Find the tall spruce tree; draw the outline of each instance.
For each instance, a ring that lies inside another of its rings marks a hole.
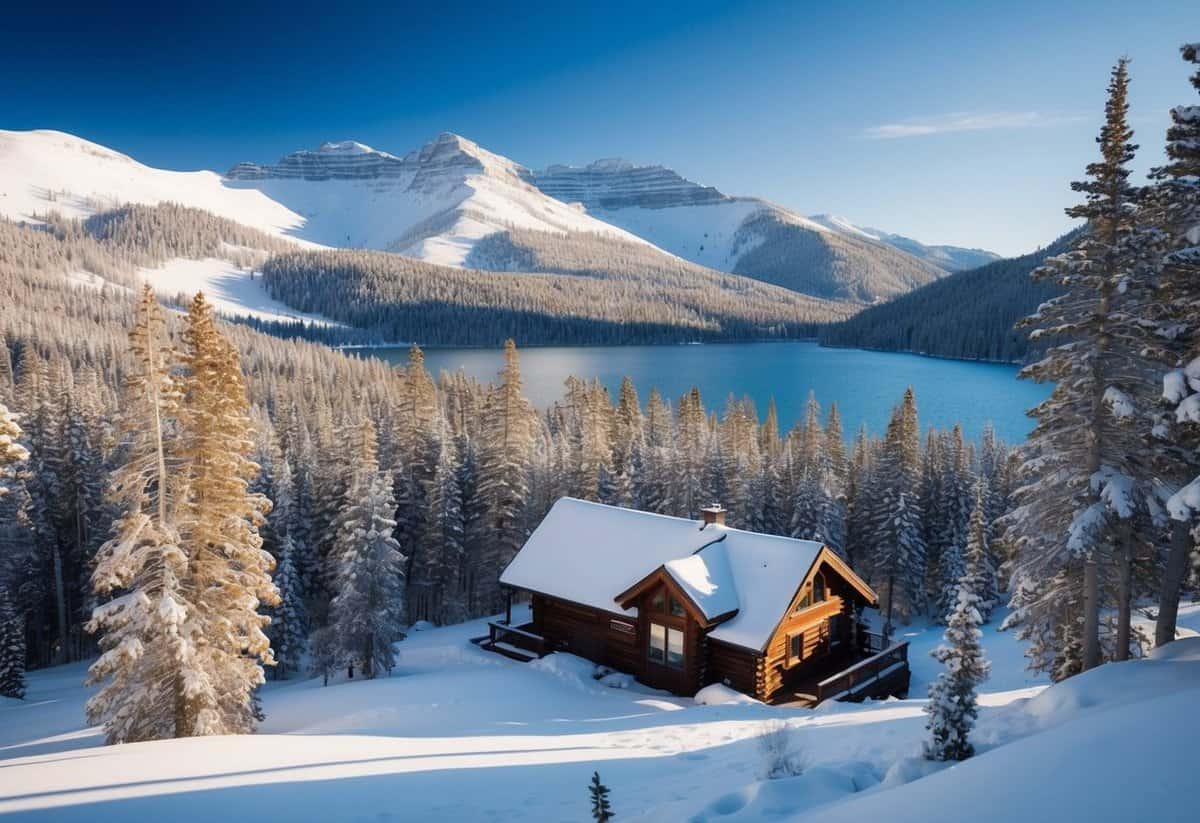
[[[1160,443],[1162,474],[1182,487],[1166,503],[1171,519],[1171,538],[1158,593],[1158,615],[1155,630],[1155,645],[1162,645],[1176,638],[1179,600],[1186,579],[1189,554],[1200,567],[1200,427],[1200,278],[1200,104],[1173,107],[1166,137],[1167,164],[1152,171],[1154,183],[1147,206],[1153,212],[1154,233],[1151,246],[1160,270],[1160,297],[1156,319],[1161,338],[1171,341],[1164,356],[1163,396],[1168,410],[1153,433]],[[1192,65],[1200,66],[1200,42],[1182,46],[1182,58]],[[1189,78],[1194,89],[1200,93],[1200,68]]]
[[[184,642],[184,677],[188,684],[181,716],[183,730],[190,735],[246,733],[255,729],[253,693],[264,682],[263,665],[273,665],[274,658],[264,629],[271,619],[260,612],[260,606],[278,606],[280,597],[270,577],[276,562],[263,547],[259,531],[272,504],[248,488],[260,468],[249,458],[255,448],[244,379],[237,351],[217,329],[212,307],[200,292],[190,303],[184,335],[181,457],[185,467],[185,495],[178,526],[187,558],[186,589],[193,605],[180,629]]]
[[[330,627],[340,650],[339,657],[348,665],[351,676],[357,663],[366,677],[373,678],[381,671],[390,673],[395,661],[393,644],[402,638],[401,626],[405,614],[403,600],[405,558],[393,534],[395,505],[390,473],[379,470],[375,458],[374,429],[367,420],[360,428],[361,438],[360,461],[346,496],[346,504],[338,519],[338,539],[331,556],[335,564],[334,595],[330,608]]]
[[[170,348],[165,329],[165,317],[148,285],[140,297],[135,324],[128,335],[134,362],[126,380],[119,429],[125,462],[111,475],[112,497],[122,509],[110,540],[100,548],[92,576],[94,591],[102,598],[118,595],[94,608],[87,630],[100,634],[100,658],[89,669],[88,682],[104,684],[87,703],[88,723],[104,725],[108,743],[131,742],[191,735],[195,727],[184,710],[198,679],[187,675],[197,654],[186,628],[198,606],[188,580],[188,561],[177,526],[185,488],[178,445],[179,386],[169,373]]]
[[[529,488],[530,456],[534,441],[534,414],[523,394],[516,344],[510,339],[505,344],[504,365],[500,373],[500,383],[489,392],[484,411],[482,442],[480,448],[478,492],[485,512],[485,539],[474,579],[476,588],[475,601],[483,611],[496,611],[504,606],[498,577],[522,546],[526,535],[525,505]]]
[[[922,525],[921,474],[922,462],[918,419],[914,392],[910,386],[893,412],[882,447],[878,466],[872,473],[871,487],[866,495],[864,541],[874,588],[880,592],[888,631],[892,632],[896,618],[905,622],[926,610],[925,575],[926,548]]]
[[[1034,278],[1056,281],[1066,293],[1044,304],[1025,324],[1033,327],[1031,339],[1049,338],[1053,343],[1043,359],[1022,371],[1022,378],[1056,384],[1050,398],[1029,412],[1038,422],[1025,447],[1025,483],[1017,496],[1017,508],[1009,517],[1006,541],[1017,554],[1011,565],[1012,612],[1005,624],[1018,626],[1021,638],[1033,641],[1029,653],[1034,666],[1063,674],[1092,668],[1103,661],[1100,615],[1105,603],[1105,569],[1131,564],[1132,522],[1141,505],[1139,479],[1147,474],[1138,438],[1136,398],[1145,397],[1151,373],[1142,355],[1148,334],[1138,318],[1145,295],[1132,277],[1129,241],[1134,234],[1136,191],[1127,179],[1135,148],[1127,121],[1128,61],[1121,59],[1111,73],[1105,123],[1097,140],[1102,158],[1087,166],[1087,179],[1071,186],[1085,196],[1082,204],[1066,209],[1069,216],[1088,220],[1088,228],[1065,255],[1050,259]],[[1060,625],[1064,602],[1073,603],[1079,617]],[[1060,642],[1064,631],[1082,630],[1078,644]],[[1078,661],[1063,660],[1064,650],[1079,648]],[[1122,607],[1123,625],[1128,626],[1128,607]],[[1053,589],[1048,580],[1068,587]]]

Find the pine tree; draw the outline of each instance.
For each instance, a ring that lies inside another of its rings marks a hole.
[[[1155,319],[1160,338],[1170,341],[1164,356],[1163,396],[1168,408],[1153,433],[1160,447],[1160,475],[1182,487],[1166,504],[1171,518],[1171,539],[1158,594],[1158,617],[1155,630],[1156,646],[1175,640],[1180,595],[1187,576],[1188,556],[1200,568],[1200,461],[1200,397],[1195,386],[1200,372],[1200,359],[1195,358],[1200,322],[1200,120],[1200,104],[1173,107],[1166,139],[1167,164],[1150,173],[1155,182],[1145,207],[1153,213],[1152,247],[1160,273],[1160,298]],[[1200,43],[1191,43],[1180,49],[1185,62],[1200,66]],[[1200,93],[1200,67],[1190,77],[1191,85]]]
[[[613,818],[613,814],[608,796],[610,789],[601,783],[598,772],[594,772],[589,788],[589,793],[591,800],[591,812],[593,820],[599,823],[606,823]]]
[[[273,655],[264,628],[271,620],[259,612],[260,605],[277,606],[280,598],[270,576],[276,562],[263,548],[259,531],[272,504],[248,489],[259,468],[250,458],[254,444],[244,379],[236,350],[216,328],[212,306],[198,293],[189,306],[185,333],[181,455],[186,468],[186,497],[180,514],[179,529],[187,559],[186,587],[193,605],[182,626],[184,679],[188,686],[181,716],[184,735],[243,733],[254,730],[253,693],[264,681],[262,665],[274,665]]]
[[[392,494],[390,474],[376,470],[361,475],[348,492],[348,507],[340,518],[340,531],[333,555],[336,561],[335,595],[331,603],[330,624],[341,650],[340,656],[351,668],[359,662],[366,678],[374,678],[381,670],[390,673],[395,663],[394,643],[403,638],[400,627],[404,618],[403,591],[405,559],[393,535],[395,503]]]
[[[976,608],[980,614],[982,623],[987,623],[999,599],[995,570],[990,550],[986,517],[988,498],[986,478],[981,474],[976,483],[975,499],[971,514],[966,545],[963,584],[968,586],[977,599]]]
[[[303,589],[294,563],[295,547],[290,532],[284,532],[280,542],[280,555],[277,563],[274,581],[279,594],[279,605],[272,610],[271,623],[267,632],[276,659],[275,674],[276,679],[286,679],[289,672],[298,671],[305,650],[307,633],[307,619],[303,599]]]
[[[866,491],[864,536],[874,588],[880,593],[889,634],[893,629],[895,618],[905,622],[926,609],[925,578],[926,548],[922,523],[920,434],[914,393],[910,387],[893,413],[883,445],[878,467],[872,473],[871,487]]]
[[[177,527],[183,489],[176,433],[181,392],[169,372],[169,354],[164,315],[148,285],[140,297],[136,322],[129,335],[134,364],[126,382],[119,428],[126,460],[112,476],[113,497],[123,509],[110,540],[102,546],[91,578],[98,596],[120,595],[95,607],[87,630],[100,634],[101,657],[89,669],[88,683],[104,683],[87,704],[88,723],[104,723],[108,743],[130,742],[191,735],[193,728],[183,709],[197,679],[186,674],[196,655],[186,628],[197,605],[187,586],[188,562]]]
[[[478,607],[488,612],[497,611],[504,606],[498,577],[522,546],[526,535],[525,503],[529,488],[529,462],[534,440],[534,414],[523,394],[516,345],[511,339],[506,342],[500,384],[489,392],[484,413],[482,441],[480,451],[478,492],[484,509],[487,538],[474,579],[477,590],[474,599]]]
[[[964,580],[954,611],[950,616],[944,637],[945,642],[930,654],[946,667],[929,689],[929,700],[924,710],[930,717],[927,725],[932,739],[925,744],[925,758],[936,761],[965,760],[975,752],[968,736],[977,716],[977,688],[987,678],[990,668],[980,643],[982,633],[978,627],[982,621],[977,609],[978,601],[970,586]]]
[[[1034,277],[1054,280],[1066,290],[1063,296],[1047,302],[1026,323],[1035,327],[1030,339],[1048,336],[1055,342],[1043,359],[1022,371],[1023,378],[1056,383],[1051,397],[1030,412],[1038,422],[1025,447],[1027,482],[1018,494],[1005,539],[1017,556],[1011,565],[1012,612],[1005,625],[1019,625],[1022,639],[1059,637],[1053,622],[1059,619],[1061,600],[1076,603],[1082,617],[1081,670],[1092,668],[1102,661],[1100,618],[1105,587],[1101,578],[1106,567],[1131,564],[1131,525],[1141,505],[1138,478],[1147,476],[1135,426],[1136,398],[1150,396],[1150,370],[1142,355],[1149,334],[1137,318],[1146,295],[1131,273],[1128,243],[1134,232],[1136,191],[1127,181],[1135,148],[1126,118],[1128,79],[1125,59],[1113,69],[1104,125],[1098,139],[1102,159],[1087,166],[1087,180],[1071,184],[1086,201],[1067,210],[1068,216],[1088,219],[1088,229],[1065,255],[1051,259]],[[1039,640],[1029,649],[1036,665],[1061,671],[1071,668],[1059,661],[1046,665],[1043,654],[1049,647]],[[1046,592],[1048,580],[1069,582],[1068,591]],[[1122,608],[1123,624],[1128,627],[1128,608]]]
[[[0,697],[22,699],[25,695],[25,682],[24,678],[26,661],[25,632],[23,620],[13,607],[7,591],[0,587]]]

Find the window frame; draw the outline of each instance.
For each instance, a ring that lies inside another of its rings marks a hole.
[[[676,670],[683,670],[686,666],[687,659],[686,648],[686,633],[684,629],[675,627],[665,623],[650,621],[648,625],[647,638],[647,660],[653,664]],[[677,660],[672,660],[672,655],[677,647]],[[661,645],[655,642],[661,638]],[[658,652],[662,657],[656,656]]]
[[[787,633],[787,648],[786,661],[789,666],[795,665],[803,661],[804,657],[804,646],[805,630],[798,631]],[[799,640],[799,653],[796,655],[795,644]]]

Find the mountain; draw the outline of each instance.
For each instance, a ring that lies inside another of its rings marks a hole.
[[[731,196],[689,180],[664,166],[640,166],[621,160],[603,160],[582,168],[555,165],[539,173],[448,132],[402,157],[353,141],[333,142],[285,155],[273,164],[239,162],[223,176],[208,172],[175,172],[151,168],[117,152],[64,133],[0,131],[0,215],[24,221],[54,210],[69,218],[81,218],[122,205],[172,202],[203,210],[300,245],[389,251],[438,265],[517,272],[570,273],[615,279],[643,277],[648,269],[677,275],[681,265],[696,268],[685,277],[705,281],[704,269],[741,276],[839,304],[829,315],[845,315],[845,304],[871,304],[902,294],[944,275],[944,270],[875,238],[840,232],[763,199]],[[232,274],[226,268],[212,273],[205,285]],[[163,274],[163,282],[182,282]]]
[[[1052,283],[1035,283],[1029,275],[1049,257],[1065,252],[1078,233],[1077,229],[1055,240],[1049,246],[1019,257],[996,261],[974,269],[955,273],[883,305],[871,307],[842,322],[823,327],[817,337],[825,345],[912,352],[935,356],[988,361],[1023,362],[1031,353],[1026,335],[1013,327],[1018,320],[1032,313],[1043,302],[1060,293]]]
[[[528,182],[526,169],[455,134],[445,133],[402,158],[352,141],[324,144],[314,151],[301,151],[286,155],[276,165],[236,164],[226,175],[227,184],[234,189],[258,191],[304,217],[303,236],[322,245],[392,251],[436,264],[464,266],[475,244],[486,236],[512,228],[560,234],[590,234],[637,243],[639,239],[542,193]]]
[[[667,167],[638,165],[620,159],[606,159],[582,167],[554,165],[529,177],[540,190],[566,203],[578,204],[589,215],[625,230],[681,258],[717,270],[743,275],[815,296],[871,304],[909,291],[942,276],[946,271],[878,239],[839,232],[761,198],[728,196],[716,189],[690,181]]]
[[[871,228],[858,227],[843,217],[826,214],[820,214],[809,217],[812,221],[845,235],[858,237],[885,243],[950,272],[959,271],[978,267],[990,262],[1001,259],[1000,255],[983,249],[958,247],[949,245],[927,245],[908,237]]]

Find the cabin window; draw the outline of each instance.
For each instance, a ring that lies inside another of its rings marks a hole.
[[[648,656],[650,661],[675,668],[682,668],[684,664],[684,636],[682,631],[655,623],[650,623],[650,630]]]
[[[789,663],[799,662],[803,658],[804,640],[804,632],[793,634],[788,636],[788,657]]]
[[[829,630],[831,646],[836,646],[841,642],[842,638],[843,615],[839,614],[830,617],[829,622]]]
[[[675,597],[670,597],[670,614],[679,617],[684,617],[686,614],[683,604]]]
[[[806,587],[802,596],[798,602],[794,611],[798,612],[810,606],[812,602],[811,590]]]
[[[660,588],[652,595],[650,606],[651,611],[666,612],[666,598],[665,591]]]
[[[812,602],[818,603],[826,601],[826,592],[825,581],[823,575],[819,573],[814,577],[813,587]]]

